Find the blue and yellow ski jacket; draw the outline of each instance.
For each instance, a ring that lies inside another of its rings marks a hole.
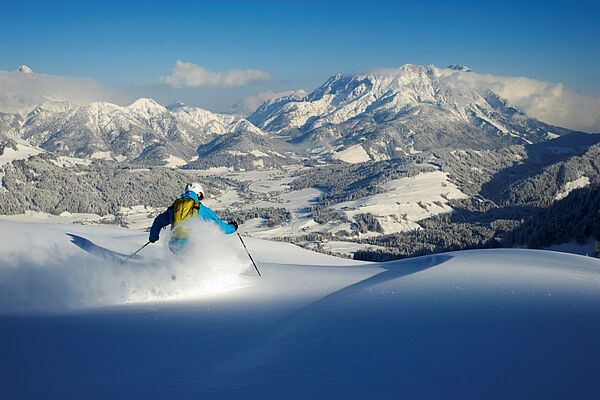
[[[172,224],[174,219],[173,214],[173,208],[170,207],[154,219],[150,232],[149,239],[151,241],[159,240],[160,230],[165,227]],[[209,208],[200,203],[198,211],[198,217],[205,221],[211,221],[217,224],[225,234],[231,234],[235,232],[235,227],[223,221]],[[198,196],[194,192],[188,191],[181,195],[181,198],[189,198],[197,202],[199,202]]]

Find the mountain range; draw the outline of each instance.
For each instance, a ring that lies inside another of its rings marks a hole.
[[[198,144],[206,141],[214,135],[234,131],[239,121],[236,118],[178,104],[167,108],[150,99],[140,99],[126,107],[103,102],[96,102],[85,105],[75,105],[68,103],[47,103],[37,107],[20,119],[16,117],[7,121],[14,125],[15,118],[19,123],[18,136],[32,144],[52,153],[83,158],[102,155],[122,161],[134,161],[140,157],[159,163],[170,155],[184,159],[193,157]],[[14,129],[9,131],[15,136]]]
[[[59,102],[41,104],[24,115],[17,113],[0,113],[0,131],[3,135],[28,141],[32,145],[56,154],[84,158],[110,158],[122,162],[164,166],[176,159],[176,165],[191,168],[222,166],[249,169],[262,169],[305,160],[358,162],[391,159],[433,149],[448,148],[497,149],[510,144],[537,143],[572,132],[567,129],[549,125],[530,117],[486,87],[473,87],[457,84],[456,74],[469,74],[470,68],[455,65],[444,68],[408,64],[397,69],[350,75],[336,74],[306,96],[290,95],[265,102],[246,119],[179,104],[165,107],[150,99],[139,99],[127,107],[104,102],[97,102],[81,105]]]

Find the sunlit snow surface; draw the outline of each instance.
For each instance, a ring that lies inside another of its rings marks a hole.
[[[161,241],[144,249],[131,263],[119,265],[121,259],[144,243],[147,234],[117,228],[8,222],[0,220],[0,398],[121,399],[260,399],[483,398],[597,398],[600,393],[600,262],[593,258],[544,251],[502,250],[456,252],[382,264],[362,264],[309,252],[288,244],[246,239],[264,277],[257,277],[236,235],[226,236],[203,226],[194,250],[179,259],[167,253],[165,230]]]

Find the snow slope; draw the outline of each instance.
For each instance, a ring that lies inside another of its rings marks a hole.
[[[263,273],[263,278],[255,277],[235,236],[224,237],[208,230],[195,252],[182,261],[167,255],[164,240],[144,250],[131,264],[119,265],[117,261],[146,241],[146,234],[108,227],[0,222],[0,398],[153,399],[344,398],[597,398],[600,393],[600,345],[600,261],[586,257],[544,251],[498,250],[457,252],[380,264],[363,264],[309,252],[288,244],[246,239]]]

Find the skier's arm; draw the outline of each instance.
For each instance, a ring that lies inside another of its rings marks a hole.
[[[170,206],[167,210],[157,216],[154,220],[150,230],[149,239],[150,243],[159,240],[160,230],[168,225],[172,223],[173,217],[173,211]]]
[[[209,221],[213,221],[218,224],[220,228],[223,232],[227,234],[231,234],[236,231],[236,227],[225,222],[220,219],[212,210],[205,206],[201,204],[199,212],[199,216],[203,219]]]

